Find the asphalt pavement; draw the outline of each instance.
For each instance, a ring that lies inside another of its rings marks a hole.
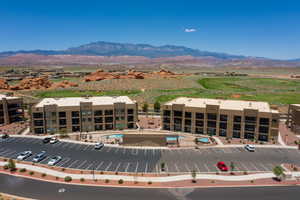
[[[8,175],[0,174],[0,192],[30,198],[44,200],[80,200],[85,199],[92,200],[96,199],[113,200],[154,200],[152,199],[161,200],[238,200],[251,200],[255,199],[260,200],[281,200],[285,199],[290,200],[299,200],[300,190],[299,186],[288,186],[266,187],[215,188],[200,188],[196,189],[192,188],[157,189],[135,188],[106,187],[84,186],[53,183],[18,177]]]
[[[249,152],[241,147],[230,148],[226,147],[222,148],[190,149],[138,149],[132,148],[104,147],[100,150],[95,150],[93,145],[71,143],[71,142],[59,142],[55,144],[43,144],[42,140],[35,138],[12,137],[5,140],[0,140],[0,156],[11,158],[16,158],[19,153],[26,150],[31,150],[34,155],[25,160],[31,161],[34,156],[43,150],[47,152],[47,157],[40,162],[46,165],[50,158],[56,155],[60,155],[63,159],[55,165],[66,168],[72,168],[88,170],[107,171],[150,173],[159,173],[161,162],[165,162],[166,171],[170,173],[187,172],[194,170],[198,172],[214,172],[218,171],[215,164],[219,161],[225,161],[229,167],[231,162],[234,162],[236,171],[271,171],[277,165],[284,163],[291,163],[300,165],[300,151],[295,149],[273,148],[256,148],[256,152]]]

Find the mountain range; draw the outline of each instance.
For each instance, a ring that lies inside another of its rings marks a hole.
[[[300,59],[288,60],[275,60],[257,57],[250,57],[239,55],[234,55],[223,53],[204,51],[181,46],[170,45],[156,46],[144,44],[117,43],[100,41],[69,48],[64,50],[30,50],[26,51],[22,50],[18,51],[14,51],[0,52],[0,65],[51,65],[64,64],[68,65],[76,64],[80,65],[85,64],[116,63],[163,63],[167,62],[176,63],[195,64],[209,66],[224,66],[233,65],[248,66],[295,67],[300,66]]]

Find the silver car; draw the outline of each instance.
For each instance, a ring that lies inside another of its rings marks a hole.
[[[30,151],[23,151],[25,152],[20,152],[22,153],[18,154],[17,159],[20,160],[24,160],[32,155],[32,152]]]

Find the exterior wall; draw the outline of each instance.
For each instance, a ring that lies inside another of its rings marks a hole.
[[[2,125],[6,125],[15,122],[22,121],[24,118],[23,99],[21,98],[15,98],[11,99],[7,98],[2,98],[0,101],[0,124]]]
[[[300,106],[299,104],[295,105],[296,104],[292,105],[289,105],[288,112],[288,118],[286,124],[287,122],[287,124],[291,129],[291,130],[297,134],[300,134]]]
[[[81,102],[79,106],[75,106],[57,107],[57,105],[48,105],[41,108],[36,107],[32,107],[31,120],[31,132],[36,134],[55,133],[63,132],[67,133],[74,132],[87,132],[105,130],[136,129],[136,123],[138,119],[137,114],[137,105],[135,104],[116,103],[113,105],[94,105],[90,102]],[[130,114],[130,110],[132,111]]]
[[[186,107],[182,104],[174,104],[172,105],[163,105],[161,114],[162,124],[162,129],[165,130],[184,132],[195,134],[201,134],[221,136],[229,138],[243,138],[254,139],[263,141],[267,141],[271,139],[276,139],[278,135],[279,117],[279,113],[272,113],[258,112],[258,110],[252,109],[244,109],[243,111],[237,110],[225,110],[221,109],[216,105],[206,105],[206,108],[194,107]]]

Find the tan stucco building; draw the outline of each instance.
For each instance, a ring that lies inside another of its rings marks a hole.
[[[3,95],[0,95],[0,125],[6,125],[15,122],[22,121],[24,118],[23,99],[19,97],[15,97]]]
[[[31,112],[31,132],[35,133],[35,134],[68,132],[85,132],[107,130],[130,129],[135,129],[137,120],[137,103],[126,96],[112,97],[105,96],[101,97],[86,97],[64,98],[46,98],[39,102],[39,103],[32,107]]]
[[[288,113],[287,124],[291,129],[291,130],[297,134],[300,134],[300,104],[291,104],[290,106],[289,104]]]
[[[166,103],[162,107],[162,129],[166,130],[184,132],[195,134],[202,134],[222,136],[229,138],[239,138],[256,139],[262,141],[267,141],[271,139],[276,139],[278,135],[279,117],[278,111],[270,109],[269,103],[263,102],[228,100],[209,99],[197,98],[189,98],[181,97]]]

